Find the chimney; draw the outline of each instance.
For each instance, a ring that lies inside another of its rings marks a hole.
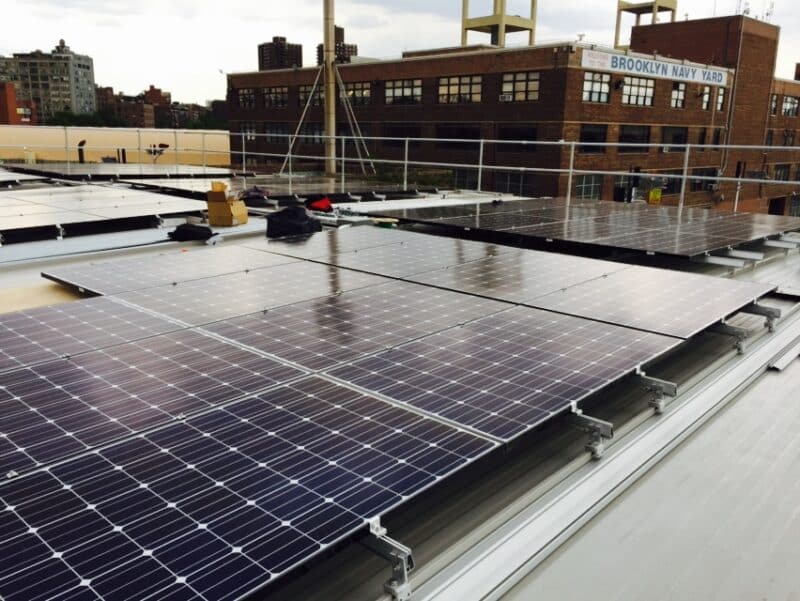
[[[794,78],[796,81],[800,81],[800,63],[796,63],[795,75]]]

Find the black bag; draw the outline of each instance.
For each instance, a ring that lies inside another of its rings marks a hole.
[[[266,234],[268,238],[276,238],[306,234],[322,231],[322,226],[320,221],[309,214],[303,206],[291,206],[271,214],[267,216],[267,229]]]
[[[185,241],[196,241],[194,240],[206,241],[214,235],[213,231],[209,228],[210,227],[192,224],[181,224],[173,231],[168,233],[169,238],[174,241],[184,242]]]

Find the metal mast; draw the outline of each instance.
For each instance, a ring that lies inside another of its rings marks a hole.
[[[325,171],[328,176],[336,176],[336,100],[335,47],[334,0],[324,0],[324,62],[325,84],[324,90],[325,116]]]

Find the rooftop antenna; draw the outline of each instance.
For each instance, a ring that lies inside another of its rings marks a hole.
[[[582,42],[584,39],[586,35],[585,33],[580,33],[577,35],[578,41],[578,42]]]

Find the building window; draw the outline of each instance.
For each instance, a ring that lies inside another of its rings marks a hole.
[[[800,102],[797,97],[785,96],[784,98],[782,114],[789,117],[798,117],[798,105]]]
[[[298,103],[302,108],[307,104],[312,93],[313,85],[303,85],[299,87]],[[322,87],[318,85],[314,91],[310,105],[313,106],[322,106],[324,103],[324,91]]]
[[[370,82],[356,82],[354,83],[347,83],[345,86],[347,95],[351,104],[354,106],[365,106],[370,104],[371,98],[371,86]]]
[[[600,200],[602,194],[603,176],[598,174],[586,174],[578,176],[576,180],[575,193],[576,198],[588,200]]]
[[[713,132],[713,145],[718,146],[722,144],[723,136],[723,128],[715,128]],[[720,150],[719,148],[715,150]]]
[[[792,197],[789,209],[789,215],[795,217],[800,217],[800,197]]]
[[[726,93],[726,88],[718,88],[717,93],[717,105],[716,107],[717,111],[721,111],[724,109]]]
[[[701,103],[702,110],[706,111],[710,110],[711,96],[711,86],[704,86],[701,95],[702,100]]]
[[[580,132],[580,142],[584,144],[589,143],[605,144],[607,141],[607,125],[587,124],[582,124]],[[586,145],[582,145],[578,148],[581,153],[590,154],[605,153],[605,146]]]
[[[699,152],[703,152],[707,149],[704,148],[707,142],[707,128],[701,128],[698,133],[698,138],[697,143],[700,147],[698,149]]]
[[[784,130],[784,136],[783,145],[787,147],[794,146],[795,140],[795,130]]]
[[[452,123],[436,125],[436,139],[437,137],[436,147],[441,149],[460,150],[476,150],[480,147],[478,141],[481,137],[480,125],[467,123]],[[465,140],[461,143],[459,140]]]
[[[269,87],[263,89],[265,106],[272,108],[285,108],[288,104],[288,87]]]
[[[773,116],[777,115],[778,105],[778,96],[777,94],[773,94],[771,95],[770,104],[770,115],[774,115]]]
[[[773,144],[774,138],[774,134],[772,130],[768,130],[766,134],[765,141],[765,146],[772,146]]]
[[[391,80],[385,82],[385,104],[417,104],[421,103],[422,97],[422,79],[414,79],[412,80]]]
[[[482,88],[482,76],[461,76],[459,77],[445,77],[439,78],[439,83],[438,102],[442,104],[456,104],[477,103],[481,102]]]
[[[254,88],[243,88],[238,90],[238,95],[239,107],[244,109],[248,109],[255,108],[256,104],[256,96]]]
[[[414,147],[420,146],[419,138],[422,138],[422,134],[423,130],[421,125],[412,123],[385,123],[383,127],[383,136],[391,139],[383,141],[383,145],[389,147],[403,147],[405,143],[403,139],[410,139],[409,146]]]
[[[585,72],[584,76],[583,91],[583,102],[609,103],[610,87],[611,75],[607,73],[589,72]]]
[[[673,85],[671,99],[671,108],[677,108],[681,109],[685,108],[686,90],[686,84],[681,82],[674,82]]]
[[[517,73],[503,73],[502,94],[507,97],[510,95],[514,102],[539,100],[540,78],[540,72],[519,72]]]
[[[498,126],[497,135],[499,140],[508,140],[526,142],[532,142],[538,139],[538,132],[536,126],[510,125]],[[532,143],[526,144],[497,144],[497,150],[501,152],[516,153],[528,153],[536,151],[536,144]]]
[[[789,181],[790,171],[790,165],[788,164],[775,165],[774,178],[777,181]]]
[[[320,123],[307,123],[301,128],[300,135],[298,142],[306,144],[322,144],[324,139],[323,125]]]
[[[690,191],[695,192],[710,190],[716,185],[716,181],[712,181],[707,179],[692,179],[690,182]],[[692,170],[692,175],[695,177],[717,177],[717,169],[713,167],[709,168],[697,168]]]
[[[632,125],[621,125],[619,133],[619,143],[649,144],[650,140],[651,130],[650,126]],[[646,147],[628,146],[618,146],[618,152],[623,153],[648,153],[650,149]]]
[[[664,178],[663,194],[678,194],[680,191],[682,186],[683,174],[682,170],[670,170],[664,172],[665,175],[674,177],[668,177]]]
[[[252,122],[242,122],[241,127],[241,131],[246,141],[253,141],[256,139],[257,131],[257,124]]]
[[[651,79],[627,76],[624,79],[622,100],[623,104],[639,106],[653,106],[654,88],[655,81]]]
[[[267,143],[276,144],[288,144],[289,132],[288,124],[284,123],[268,123],[265,127],[265,139]]]
[[[688,128],[684,127],[662,127],[662,143],[664,152],[679,152],[684,150],[684,146],[688,143]]]

